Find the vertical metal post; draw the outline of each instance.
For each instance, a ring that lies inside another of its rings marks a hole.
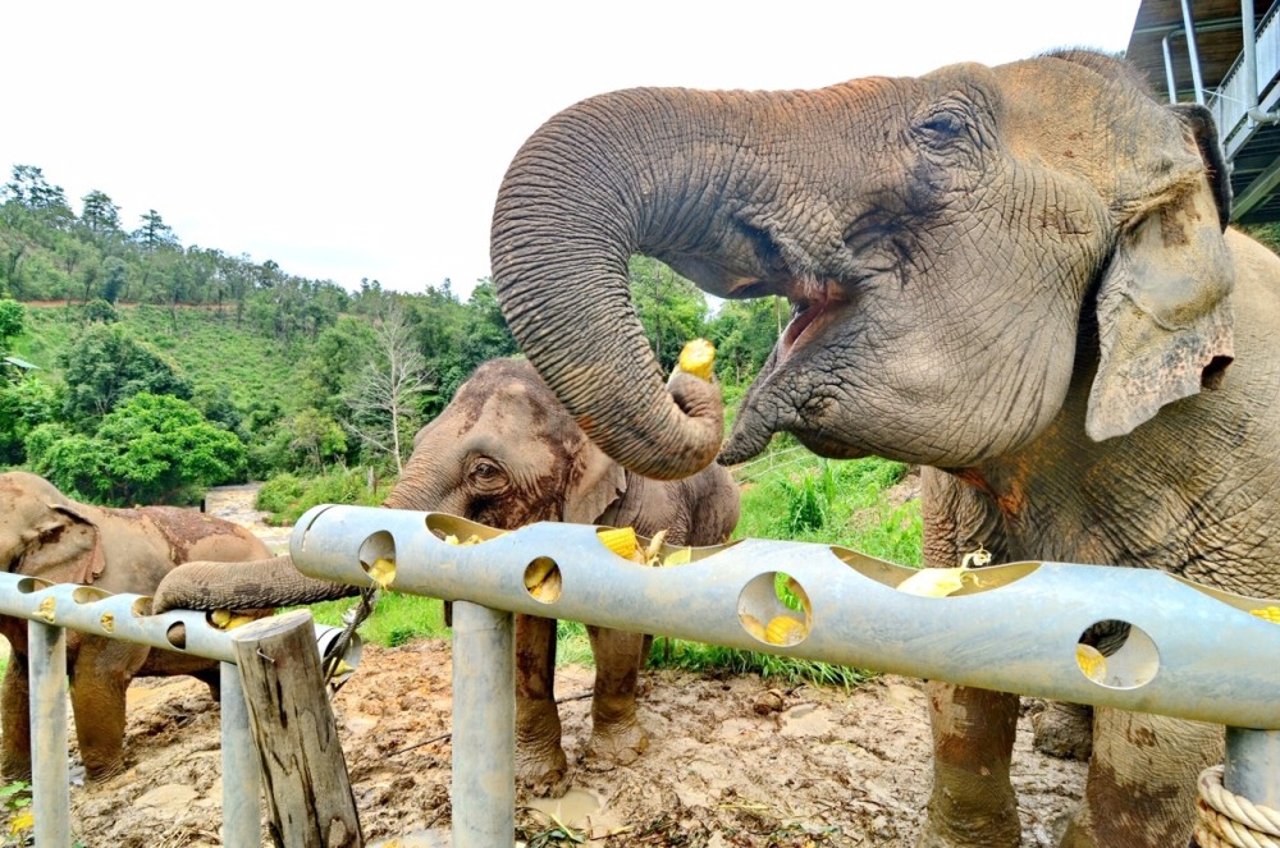
[[[1226,790],[1241,796],[1258,805],[1280,811],[1280,731],[1264,731],[1228,727],[1226,731],[1226,754],[1223,785]]]
[[[1200,105],[1204,105],[1205,101],[1203,83],[1198,53],[1195,25],[1190,8],[1189,0],[1181,0],[1184,27],[1195,91],[1196,102]]]
[[[220,664],[220,703],[222,775],[222,838],[225,848],[258,848],[261,842],[260,771],[246,702],[238,669],[235,664],[224,662]]]
[[[452,848],[497,848],[514,846],[515,704],[513,617],[509,612],[496,611],[470,602],[454,601],[452,614],[453,627],[452,834]]]
[[[1162,40],[1162,49],[1165,67],[1166,82],[1170,104],[1177,104],[1177,90],[1173,66],[1173,62],[1170,44],[1170,40],[1174,33],[1170,32],[1165,35]]]
[[[68,764],[66,635],[63,628],[30,619],[28,625],[30,709],[33,773],[32,787],[35,843],[43,848],[69,848],[71,844],[69,772]]]

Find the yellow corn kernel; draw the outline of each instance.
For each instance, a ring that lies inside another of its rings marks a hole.
[[[629,560],[633,559],[638,550],[638,541],[634,528],[630,527],[622,528],[608,528],[599,530],[597,534],[602,544],[607,548],[622,558]]]
[[[678,358],[678,368],[707,382],[712,379],[715,356],[715,347],[710,341],[700,338],[696,338],[685,344]]]
[[[1102,653],[1092,646],[1085,644],[1077,644],[1076,649],[1076,657],[1077,663],[1086,676],[1093,681],[1101,683],[1106,679],[1106,658]]]
[[[1280,606],[1269,606],[1267,607],[1251,610],[1250,614],[1257,617],[1272,623],[1280,624]]]
[[[383,558],[377,558],[368,570],[368,574],[379,588],[386,589],[393,582],[396,573],[396,569],[394,560]]]
[[[770,620],[764,631],[764,640],[770,644],[785,646],[799,644],[807,635],[808,629],[804,623],[789,616],[779,615]]]
[[[766,633],[765,626],[759,620],[752,616],[741,612],[739,617],[742,624],[747,633],[758,640],[763,642],[766,641]]]
[[[925,597],[944,597],[952,594],[962,588],[966,571],[964,567],[950,568],[926,568],[920,569],[898,584],[896,588],[900,591],[908,594]]]

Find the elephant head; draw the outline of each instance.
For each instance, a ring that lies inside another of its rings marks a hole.
[[[447,408],[415,436],[413,453],[384,507],[446,512],[503,529],[512,529],[538,521],[594,522],[625,488],[624,471],[586,438],[526,360],[503,359],[484,363],[459,389]]]
[[[1090,370],[1085,430],[1096,441],[1127,433],[1167,404],[1212,386],[1233,355],[1228,295],[1234,279],[1222,235],[1229,203],[1227,176],[1207,112],[1160,105],[1123,62],[1074,50],[993,68],[972,64],[946,67],[920,78],[866,78],[814,91],[750,92],[638,89],[596,96],[553,117],[526,142],[508,169],[493,215],[491,251],[498,296],[511,330],[531,361],[589,435],[619,462],[650,477],[688,475],[712,459],[719,447],[719,430],[707,415],[667,391],[629,300],[625,265],[632,252],[660,258],[709,292],[728,299],[785,294],[794,316],[742,406],[720,462],[740,462],[763,449],[774,431],[789,431],[821,455],[847,458],[872,454],[941,467],[966,468],[1029,443],[1060,413],[1076,372]]]
[[[41,477],[23,472],[0,473],[0,565],[4,571],[43,578],[52,582],[91,583],[103,570],[105,563],[99,527],[88,509],[69,500],[55,487]]]
[[[446,409],[415,436],[413,454],[383,505],[392,508],[446,512],[506,530],[537,521],[593,522],[626,490],[625,471],[586,438],[526,360],[495,360],[482,365],[459,389]],[[352,587],[307,578],[294,569],[288,556],[261,563],[227,566],[221,563],[189,563],[167,575],[155,592],[154,609],[158,612],[174,608],[211,609],[309,603],[355,594]]]

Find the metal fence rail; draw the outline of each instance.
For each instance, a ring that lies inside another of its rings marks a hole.
[[[510,613],[517,612],[855,666],[973,686],[1229,725],[1228,789],[1247,787],[1261,804],[1276,795],[1280,778],[1280,627],[1253,613],[1276,603],[1230,595],[1151,570],[1030,561],[981,569],[952,597],[918,597],[896,587],[915,572],[847,549],[808,543],[756,540],[691,551],[688,564],[653,568],[630,563],[605,548],[591,526],[541,523],[504,534],[445,514],[345,506],[319,506],[301,516],[290,540],[296,568],[317,578],[361,586],[371,583],[367,570],[379,559],[395,561],[394,590],[455,601],[454,655],[454,848],[510,845],[514,790],[510,767],[515,742],[502,732],[515,705],[511,674],[490,672],[510,667]],[[1077,645],[1096,624],[1128,624],[1124,646],[1105,658],[1105,674],[1081,666]],[[449,544],[446,536],[479,544]]]
[[[27,619],[32,753],[32,787],[36,845],[54,848],[71,848],[69,777],[67,749],[66,629],[189,654],[220,662],[223,818],[222,839],[227,848],[257,848],[261,843],[260,769],[232,641],[235,634],[209,625],[203,612],[175,611],[149,616],[150,599],[132,594],[113,595],[87,586],[60,584],[0,572],[0,614]],[[317,626],[317,641],[322,645],[333,639],[338,629]],[[354,666],[359,644],[351,647],[349,663]]]

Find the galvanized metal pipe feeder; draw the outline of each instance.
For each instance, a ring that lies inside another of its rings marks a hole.
[[[754,539],[688,551],[686,564],[650,568],[625,560],[605,547],[593,526],[544,522],[506,533],[447,514],[346,506],[317,506],[298,519],[290,542],[294,566],[309,576],[356,586],[370,585],[369,569],[380,559],[395,562],[393,590],[455,601],[454,703],[470,705],[454,711],[454,848],[512,845],[514,741],[507,729],[514,706],[509,614],[518,612],[1049,698],[1206,721],[1229,726],[1227,788],[1268,806],[1280,806],[1280,626],[1251,613],[1271,603],[1201,587],[1159,571],[1029,561],[981,569],[949,597],[920,597],[897,589],[914,571],[838,546]],[[1126,623],[1128,636],[1099,669],[1080,662],[1077,645],[1096,624]]]
[[[220,662],[223,842],[229,848],[257,848],[260,844],[260,771],[232,641],[236,633],[211,626],[203,612],[175,611],[150,616],[150,598],[132,594],[111,594],[89,586],[56,583],[0,572],[0,613],[28,620],[33,809],[36,845],[71,847],[67,744],[66,629],[199,656]],[[340,628],[316,626],[320,651],[337,636]],[[355,667],[362,646],[355,640],[346,653],[347,664]]]

